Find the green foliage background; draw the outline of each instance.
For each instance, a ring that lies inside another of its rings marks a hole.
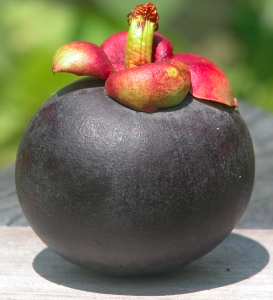
[[[52,57],[57,49],[65,43],[76,40],[86,40],[100,45],[110,35],[119,31],[127,29],[126,16],[133,6],[146,2],[114,0],[80,0],[76,1],[38,0],[0,0],[0,168],[14,161],[19,140],[29,120],[42,103],[61,87],[79,78],[69,74],[58,74],[54,76],[51,72],[51,65]],[[159,32],[167,36],[173,43],[175,52],[190,52],[200,54],[214,61],[226,74],[230,80],[237,98],[243,99],[273,112],[273,0],[252,0],[247,1],[229,0],[154,0],[153,3],[157,6],[160,17]]]

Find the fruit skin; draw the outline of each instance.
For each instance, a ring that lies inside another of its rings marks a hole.
[[[216,246],[229,234],[241,217],[250,199],[254,178],[254,154],[251,138],[245,123],[237,110],[222,104],[196,100],[189,94],[180,105],[149,114],[128,109],[104,94],[104,81],[85,78],[66,87],[55,94],[43,105],[30,122],[21,140],[16,161],[16,187],[22,209],[35,233],[55,252],[72,263],[100,272],[119,275],[138,275],[159,273],[180,267],[193,261],[206,254]]]

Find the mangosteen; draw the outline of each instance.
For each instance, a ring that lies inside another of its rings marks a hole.
[[[70,262],[85,268],[104,273],[120,275],[139,275],[165,272],[190,263],[208,253],[227,237],[236,225],[246,208],[252,192],[254,177],[254,153],[249,131],[237,108],[238,104],[227,78],[219,68],[210,61],[195,54],[183,53],[173,54],[171,42],[165,37],[154,32],[158,26],[158,16],[155,6],[150,3],[136,7],[129,15],[129,30],[111,36],[99,47],[89,42],[79,41],[70,43],[58,49],[53,60],[53,72],[66,72],[90,76],[77,81],[55,93],[35,114],[26,129],[19,146],[16,163],[16,187],[22,210],[34,231],[48,247]]]

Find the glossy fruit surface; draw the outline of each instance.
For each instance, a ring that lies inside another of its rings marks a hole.
[[[251,138],[245,123],[237,110],[220,103],[196,100],[189,93],[180,105],[150,114],[129,109],[105,95],[103,81],[85,78],[66,87],[55,94],[44,104],[30,122],[21,140],[16,161],[16,188],[21,205],[30,225],[39,237],[60,256],[77,265],[104,273],[123,275],[140,275],[167,271],[187,264],[206,254],[216,246],[229,234],[241,217],[250,199],[254,178],[254,156]]]

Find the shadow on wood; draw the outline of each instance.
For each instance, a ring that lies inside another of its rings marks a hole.
[[[156,276],[146,277],[135,277],[127,278],[102,275],[77,267],[64,260],[47,247],[42,251],[33,259],[33,268],[39,275],[51,282],[78,290],[103,294],[146,296],[153,296],[172,295],[192,293],[233,284],[251,277],[259,272],[266,266],[269,261],[269,253],[262,245],[255,241],[237,234],[232,233],[226,240],[211,252],[197,261],[176,271]]]

